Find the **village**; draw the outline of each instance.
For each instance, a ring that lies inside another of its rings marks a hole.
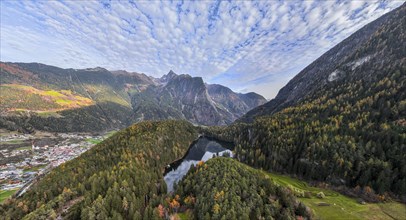
[[[93,146],[111,135],[111,132],[101,135],[74,133],[42,133],[39,138],[29,134],[23,134],[13,133],[0,136],[0,191],[13,193],[21,189],[28,188],[34,180],[42,176],[61,164],[77,157],[88,150]]]

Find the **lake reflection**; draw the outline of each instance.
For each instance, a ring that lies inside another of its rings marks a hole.
[[[168,192],[173,192],[174,188],[174,184],[181,180],[186,174],[192,165],[196,165],[200,161],[206,161],[216,156],[221,156],[227,153],[232,157],[233,155],[232,151],[225,148],[217,141],[205,137],[201,137],[190,147],[185,157],[180,161],[178,161],[173,164],[171,164],[170,171],[165,173],[164,179],[167,185]]]

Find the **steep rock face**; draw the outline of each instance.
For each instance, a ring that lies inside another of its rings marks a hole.
[[[334,86],[345,81],[350,81],[357,78],[367,78],[372,74],[380,74],[395,66],[404,65],[405,61],[405,49],[404,33],[406,6],[404,4],[397,9],[381,17],[365,26],[337,45],[328,51],[304,69],[297,75],[285,86],[280,90],[274,99],[250,111],[239,120],[245,122],[252,122],[255,117],[265,115],[269,115],[279,111],[287,107],[292,106],[304,100],[316,91]]]
[[[160,85],[151,86],[145,91],[134,95],[132,99],[132,103],[135,113],[136,121],[147,120],[160,120],[165,118],[186,119],[196,124],[209,125],[223,125],[231,123],[240,116],[254,107],[255,103],[262,103],[266,100],[263,97],[258,95],[252,98],[243,94],[236,94],[226,87],[218,85],[206,85],[201,77],[192,77],[189,75],[177,75],[172,70],[161,78],[156,80]]]
[[[182,75],[175,77],[171,80],[168,83],[162,90],[163,95],[162,100],[168,104],[172,103],[173,106],[181,111],[182,115],[187,119],[195,123],[207,125],[220,124],[226,124],[227,118],[222,118],[217,109],[213,104],[208,94],[207,90],[201,77],[192,77],[188,75]]]
[[[168,74],[165,75],[158,79],[156,80],[161,84],[165,84],[167,83],[174,78],[178,76],[176,75],[178,74],[174,73],[171,69]]]
[[[157,86],[150,86],[146,91],[134,95],[132,99],[132,103],[137,121],[146,120],[160,120],[169,118],[180,119],[185,119],[197,124],[204,124],[202,125],[214,124],[218,121],[222,121],[216,109],[210,101],[205,87],[202,78],[198,77],[192,77],[188,75],[172,75],[171,72],[169,74],[165,75],[161,78],[161,84]]]

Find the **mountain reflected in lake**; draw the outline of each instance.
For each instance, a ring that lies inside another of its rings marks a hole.
[[[186,174],[192,165],[196,165],[200,161],[206,161],[216,156],[224,156],[228,155],[233,158],[233,152],[225,147],[231,147],[230,143],[220,141],[205,137],[201,137],[193,143],[186,154],[182,159],[171,164],[167,169],[164,176],[164,179],[167,185],[168,192],[174,192],[174,184],[181,180]]]

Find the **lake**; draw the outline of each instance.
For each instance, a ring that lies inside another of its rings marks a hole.
[[[166,167],[164,175],[164,179],[167,185],[168,192],[173,192],[174,188],[174,184],[180,181],[187,173],[191,166],[191,165],[195,166],[199,161],[206,161],[216,156],[221,156],[225,154],[229,154],[233,158],[233,154],[231,150],[229,150],[233,148],[233,143],[221,141],[213,138],[207,137],[201,137],[193,142],[189,148],[186,154],[183,158],[179,160],[174,162]]]

